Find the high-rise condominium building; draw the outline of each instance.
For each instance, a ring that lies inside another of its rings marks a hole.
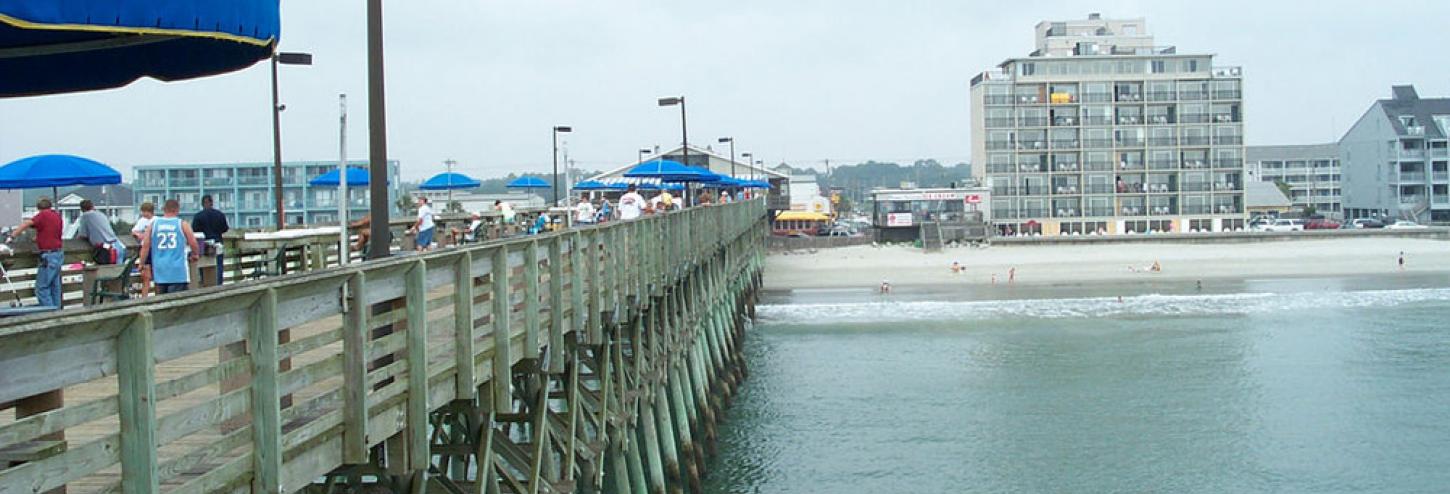
[[[1245,219],[1242,73],[1238,67],[1215,67],[1213,54],[1180,54],[1174,47],[1155,46],[1144,19],[1111,20],[1092,14],[1085,20],[1039,23],[1036,29],[1036,50],[1026,57],[1008,59],[995,69],[975,77],[971,83],[972,129],[974,175],[992,188],[992,216],[1002,233],[1040,233],[1045,234],[1222,231],[1243,229]]]

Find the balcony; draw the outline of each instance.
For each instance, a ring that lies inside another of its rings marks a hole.
[[[1032,196],[1040,196],[1047,195],[1047,187],[1042,185],[1031,185],[1027,186],[1019,187],[1018,191],[1022,193],[1021,195]]]
[[[1056,127],[1070,127],[1078,125],[1078,118],[1073,116],[1060,116],[1053,119],[1052,125]]]
[[[1399,182],[1403,183],[1406,182],[1423,183],[1425,180],[1425,172],[1399,172]]]
[[[1055,163],[1053,166],[1053,172],[1077,172],[1081,170],[1077,162],[1065,162],[1063,163]]]
[[[1442,194],[1440,195],[1433,196],[1432,201],[1433,204],[1450,204],[1450,196]]]
[[[1242,213],[1242,208],[1236,205],[1221,204],[1213,207],[1213,212],[1219,214],[1238,214]]]
[[[1150,205],[1148,209],[1149,214],[1162,216],[1163,215],[1168,215],[1177,214],[1177,208],[1170,205]]]
[[[199,179],[193,178],[173,178],[168,181],[168,186],[175,188],[197,187],[199,183]]]
[[[1176,123],[1174,118],[1170,115],[1162,114],[1156,115],[1148,115],[1145,119],[1146,122],[1151,125],[1167,125]]]
[[[244,186],[267,185],[271,183],[271,176],[241,176],[237,178],[237,184]]]
[[[1043,104],[1042,100],[1039,96],[1033,95],[1020,95],[1016,97],[1016,103],[1020,105],[1026,105]]]
[[[1079,141],[1075,139],[1055,139],[1050,142],[1053,149],[1075,149],[1079,148]]]
[[[1176,98],[1176,94],[1172,91],[1150,91],[1147,93],[1148,101],[1153,102],[1161,102],[1174,101]]]
[[[1423,203],[1427,200],[1425,195],[1419,194],[1405,195],[1403,194],[1399,196],[1399,204],[1407,205],[1411,205]]]
[[[1179,116],[1179,121],[1182,123],[1207,123],[1210,119],[1208,114],[1196,113],[1184,113]]]
[[[1185,136],[1181,138],[1181,145],[1186,146],[1208,146],[1210,143],[1210,138],[1207,136]]]
[[[1039,164],[1019,164],[1017,171],[1023,173],[1045,173],[1046,169],[1045,165]]]
[[[1146,192],[1156,194],[1160,194],[1173,193],[1177,192],[1174,184],[1166,183],[1148,183],[1146,186]]]
[[[1241,91],[1237,90],[1217,90],[1212,92],[1213,98],[1216,100],[1237,100],[1242,98]]]
[[[1218,136],[1213,139],[1215,145],[1243,145],[1243,138],[1240,136]]]
[[[987,168],[988,173],[997,174],[1013,173],[1015,170],[1015,165],[1009,164],[989,164]]]
[[[1017,142],[1017,149],[1022,150],[1042,150],[1047,148],[1047,140],[1027,140]]]
[[[166,186],[166,180],[163,178],[142,178],[135,183],[140,187],[163,188]]]
[[[1200,158],[1184,158],[1182,162],[1182,167],[1186,169],[1202,169],[1207,168],[1207,160]]]
[[[1009,105],[1013,103],[1014,99],[1011,95],[988,95],[984,97],[985,104],[992,105]]]
[[[1111,93],[1084,93],[1080,99],[1082,102],[1091,103],[1103,103],[1112,101],[1112,97]]]
[[[1024,208],[1019,211],[1020,218],[1028,219],[1033,218],[1040,218],[1046,216],[1046,210],[1042,209],[1028,209]]]
[[[1110,139],[1085,139],[1083,142],[1083,148],[1092,149],[1107,149],[1112,147],[1113,141]]]
[[[1213,114],[1212,117],[1212,122],[1217,123],[1236,123],[1240,121],[1237,115],[1231,114]]]
[[[1212,188],[1213,184],[1209,182],[1184,182],[1180,185],[1180,189],[1184,192],[1207,192],[1213,189]]]
[[[205,186],[211,187],[222,186],[228,186],[232,184],[232,177],[206,177],[203,182]]]
[[[1145,207],[1135,205],[1133,206],[1123,206],[1118,209],[1119,215],[1124,216],[1143,216],[1147,215]]]
[[[1117,93],[1115,99],[1116,101],[1121,102],[1141,102],[1143,99],[1143,95],[1140,93]]]
[[[1117,120],[1119,125],[1142,125],[1144,121],[1142,117],[1138,116],[1119,116]]]
[[[987,118],[984,125],[988,128],[1009,128],[1013,126],[1014,122],[1014,118]]]
[[[1080,217],[1080,213],[1077,208],[1069,207],[1059,208],[1055,209],[1053,217],[1056,218],[1075,218]]]
[[[1148,145],[1156,147],[1168,147],[1175,146],[1178,140],[1174,137],[1150,137],[1148,140]]]
[[[1213,192],[1230,192],[1241,191],[1242,189],[1240,184],[1233,182],[1215,182],[1213,185]]]
[[[1401,149],[1400,154],[1399,152],[1400,159],[1423,159],[1426,155],[1425,150],[1421,148],[1422,149]]]
[[[1192,90],[1188,91],[1183,91],[1179,93],[1179,99],[1186,101],[1199,101],[1208,99],[1209,95],[1208,91],[1196,90]]]
[[[1116,140],[1117,147],[1143,147],[1144,143],[1143,139],[1139,137],[1121,137]]]
[[[1087,207],[1084,214],[1089,217],[1109,217],[1114,216],[1112,208],[1106,207]]]
[[[1092,126],[1104,126],[1112,124],[1112,117],[1098,115],[1100,116],[1086,116],[1082,118],[1083,125]]]
[[[1017,196],[1017,188],[1009,186],[995,186],[991,188],[993,196],[1001,197],[1008,196]]]
[[[1023,117],[1019,119],[1019,125],[1023,127],[1044,127],[1048,126],[1048,119],[1045,117]]]
[[[1183,214],[1192,215],[1205,215],[1213,213],[1213,207],[1206,205],[1187,205],[1182,208]]]
[[[1150,158],[1148,161],[1150,169],[1157,170],[1170,170],[1175,169],[1179,166],[1177,160],[1172,158],[1164,159],[1158,159]]]
[[[1083,189],[1085,194],[1110,194],[1114,193],[1114,186],[1109,184],[1088,184]]]
[[[1119,170],[1128,171],[1140,171],[1145,169],[1144,163],[1140,161],[1120,161],[1118,168]]]
[[[1052,187],[1052,195],[1075,195],[1080,194],[1079,187],[1075,184],[1060,184]]]
[[[1450,156],[1450,153],[1447,153],[1447,149],[1443,147],[1439,147],[1435,148],[1430,148],[1430,156],[1440,158]]]
[[[1450,173],[1437,171],[1433,173],[1433,182],[1445,182],[1450,181]]]
[[[1243,160],[1236,158],[1219,158],[1214,160],[1214,164],[1215,168],[1228,168],[1239,169],[1243,167]]]

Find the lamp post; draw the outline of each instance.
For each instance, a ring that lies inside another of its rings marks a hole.
[[[643,164],[645,157],[653,151],[647,148],[641,148],[638,152],[638,164]]]
[[[682,160],[684,165],[689,166],[688,158],[689,154],[685,96],[669,97],[658,99],[658,105],[662,107],[673,106],[678,105],[681,110],[682,148]]]
[[[370,198],[369,211],[370,217],[368,259],[379,259],[388,257],[391,238],[389,230],[390,201],[388,191],[388,177],[385,99],[385,75],[382,10],[382,0],[367,0],[367,43],[369,150],[369,165],[370,175],[369,190]]]
[[[730,145],[731,161],[731,170],[730,174],[732,178],[736,177],[736,168],[734,144],[733,137],[722,137],[718,139],[718,143],[727,143]]]
[[[558,139],[557,137],[559,133],[568,133],[572,132],[572,128],[568,126],[555,126],[552,128],[553,156],[553,161],[552,190],[554,203],[558,206],[559,196],[558,171]]]
[[[752,153],[742,153],[740,156],[746,160],[747,165],[751,165],[751,179],[754,180],[755,178],[755,174],[753,166],[753,161],[750,160],[754,157]]]
[[[280,114],[286,107],[280,103],[278,76],[278,65],[312,65],[312,55],[308,53],[274,52],[271,58],[271,78],[274,156],[274,188],[275,204],[277,212],[277,229],[282,230],[285,226],[285,218],[283,192],[283,179],[281,145]]]

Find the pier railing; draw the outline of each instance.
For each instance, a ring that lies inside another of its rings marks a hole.
[[[720,283],[754,276],[767,227],[763,200],[753,200],[529,237],[525,237],[119,303],[55,315],[15,319],[0,328],[0,493],[35,493],[66,487],[71,492],[295,492],[343,465],[367,463],[386,450],[389,470],[423,471],[438,454],[436,433],[450,429],[429,424],[429,414],[460,399],[489,404],[504,421],[528,384],[511,377],[515,365],[527,360],[556,373],[567,367],[563,353],[574,344],[610,346],[605,331],[632,310],[660,302],[664,288],[711,267]],[[531,479],[574,474],[576,426],[572,418],[555,439],[536,438],[539,451],[554,450],[569,458],[567,465],[536,459],[533,469],[517,466],[525,455],[497,439],[487,440],[490,470]],[[638,328],[654,327],[640,322],[628,353],[633,358],[670,348]],[[716,341],[702,331],[697,354],[708,363]],[[610,396],[606,384],[603,401],[581,405],[584,412],[628,399]],[[697,370],[693,361],[677,374],[688,386]],[[619,426],[601,418],[593,427],[599,432]],[[54,398],[39,408],[28,402],[38,395]],[[557,484],[531,488],[536,492],[563,491]],[[671,327],[669,315],[656,314],[659,327]],[[554,398],[546,378],[540,401]],[[672,295],[700,294],[698,286]]]

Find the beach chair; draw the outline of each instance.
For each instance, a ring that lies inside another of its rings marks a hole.
[[[259,279],[265,277],[271,277],[280,276],[286,274],[287,250],[287,246],[283,244],[278,246],[276,254],[272,257],[259,259],[254,266],[253,270],[248,277],[250,279]]]
[[[96,305],[108,301],[122,301],[130,298],[131,278],[139,256],[139,248],[136,253],[129,256],[116,274],[112,276],[98,277],[95,281],[88,296],[90,305]],[[107,288],[114,284],[120,287],[118,291],[112,291]],[[104,265],[100,270],[109,270]]]

